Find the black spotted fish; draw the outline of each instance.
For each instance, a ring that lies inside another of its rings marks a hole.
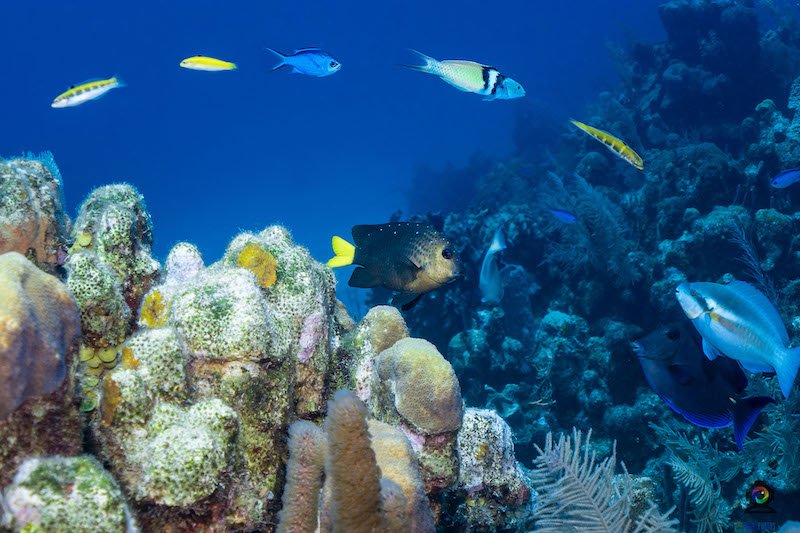
[[[648,383],[669,407],[694,425],[705,428],[718,428],[732,425],[737,446],[741,450],[746,436],[762,409],[775,400],[767,396],[741,397],[748,380],[735,360],[722,357],[712,361],[706,358],[702,349],[702,339],[687,319],[660,328],[633,343],[632,348],[640,363]]]
[[[520,83],[500,73],[496,68],[467,60],[446,60],[440,61],[415,50],[410,50],[423,60],[423,65],[401,65],[408,68],[438,76],[444,81],[462,91],[484,95],[484,100],[505,99],[513,99],[525,96],[525,91]]]
[[[639,170],[643,170],[643,159],[631,148],[621,140],[607,132],[573,119],[569,119],[571,123],[598,141],[602,143],[610,150],[618,156]]]
[[[722,355],[736,360],[748,371],[757,373],[775,372],[784,397],[788,397],[800,366],[800,348],[788,348],[789,337],[785,326],[774,304],[762,293],[746,282],[735,281],[727,285],[707,282],[681,283],[676,290],[677,299],[686,315],[703,338],[703,349],[710,360]]]
[[[391,302],[407,310],[414,306],[422,295],[454,280],[460,275],[460,268],[455,254],[450,244],[442,235],[426,223],[396,222],[377,225],[358,225],[351,228],[354,245],[337,236],[332,237],[332,245],[335,256],[327,262],[328,267],[335,268],[352,264],[359,265],[353,272],[348,283],[351,287],[365,288],[384,287],[398,292]]]

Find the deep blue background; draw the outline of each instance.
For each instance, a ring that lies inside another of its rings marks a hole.
[[[463,58],[491,64],[524,84],[530,97],[546,102],[565,117],[576,115],[599,90],[613,86],[617,78],[605,45],[610,41],[623,44],[627,35],[650,41],[663,39],[654,0],[544,2],[531,0],[430,2],[426,1],[261,2],[184,1],[131,3],[79,1],[4,2],[0,54],[4,78],[0,86],[0,154],[7,157],[26,151],[52,150],[63,175],[67,205],[72,216],[92,187],[127,180],[144,194],[155,225],[155,253],[161,260],[176,241],[189,240],[199,245],[208,263],[217,259],[236,232],[282,222],[320,261],[328,258],[331,233],[349,235],[350,225],[385,221],[391,212],[404,207],[408,185],[417,165],[463,164],[477,149],[496,156],[509,153],[517,101],[483,102],[479,96],[459,92],[433,77],[399,68],[396,64],[414,60],[406,48],[416,48],[440,59]],[[282,50],[321,45],[344,65],[333,77],[317,79],[269,71],[274,59],[264,46]],[[51,100],[73,83],[118,74],[129,86],[76,108],[50,109]],[[181,58],[200,53],[239,63],[237,72],[205,73],[178,68]]]

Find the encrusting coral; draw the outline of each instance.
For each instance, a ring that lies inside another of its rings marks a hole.
[[[0,509],[6,509],[6,515],[0,513],[0,530],[5,526],[15,531],[32,532],[56,532],[60,531],[106,533],[134,533],[140,531],[118,485],[98,461],[90,456],[69,457],[31,458],[20,467],[13,481],[0,496]]]
[[[73,377],[80,336],[80,322],[77,306],[63,284],[55,277],[40,270],[26,258],[14,251],[0,255],[0,465],[0,486],[9,480],[15,468],[26,456],[36,454],[77,453],[80,448],[80,422],[74,401],[74,386]]]
[[[66,245],[69,228],[69,220],[62,207],[61,176],[49,152],[37,156],[29,155],[8,160],[0,160],[0,253],[15,251],[24,255],[38,266],[47,272],[54,273],[63,262],[66,252]]]

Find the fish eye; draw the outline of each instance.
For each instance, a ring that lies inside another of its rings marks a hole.
[[[681,332],[676,329],[672,328],[673,329],[669,329],[666,333],[667,338],[674,341],[679,339],[681,335],[680,333]]]
[[[448,248],[444,248],[441,253],[443,258],[447,260],[449,260],[453,259],[454,255],[453,251],[452,250]]]
[[[330,67],[336,67],[337,63],[336,61],[331,61],[330,63]]]

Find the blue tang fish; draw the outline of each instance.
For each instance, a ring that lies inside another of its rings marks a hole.
[[[576,223],[577,219],[576,215],[569,211],[561,209],[549,209],[550,213],[558,220],[566,224],[572,224]]]
[[[305,48],[295,50],[292,54],[286,55],[280,53],[270,48],[266,49],[279,57],[279,61],[272,69],[273,71],[285,66],[292,67],[291,73],[295,73],[318,77],[323,77],[328,76],[337,72],[341,69],[341,63],[319,48]]]
[[[676,296],[684,312],[703,338],[703,349],[708,358],[713,360],[721,354],[738,361],[744,369],[755,373],[775,372],[784,397],[788,397],[800,366],[800,348],[788,348],[789,340],[786,328],[774,304],[762,293],[750,284],[738,280],[726,285],[706,282],[682,283],[676,288]]]
[[[786,188],[800,181],[800,166],[782,171],[771,180],[771,186],[774,188]]]
[[[506,249],[507,247],[504,235],[502,229],[498,228],[494,235],[493,239],[483,259],[479,279],[479,285],[484,303],[499,304],[502,299],[504,293],[504,289],[498,265],[496,254]]]
[[[747,384],[747,379],[736,361],[722,357],[711,361],[703,355],[701,338],[687,319],[660,328],[633,343],[632,348],[640,363],[648,383],[672,410],[683,416],[689,422],[702,428],[721,428],[732,424],[737,446],[741,451],[745,437],[759,414],[766,405],[775,402],[772,398],[764,396],[740,398]]]

